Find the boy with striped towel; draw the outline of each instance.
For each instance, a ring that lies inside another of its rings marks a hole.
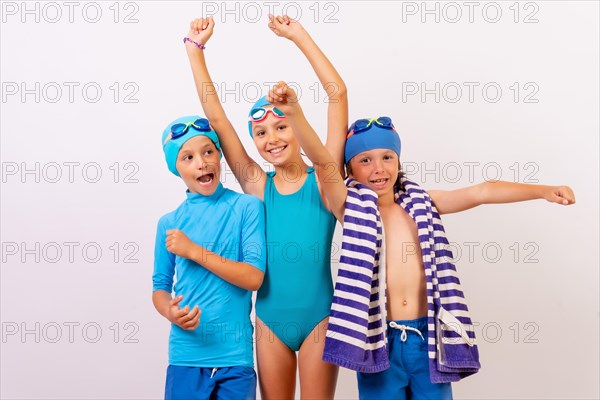
[[[358,371],[359,394],[361,399],[390,398],[426,398],[447,399],[452,397],[450,382],[457,381],[478,371],[480,365],[473,327],[448,244],[440,215],[463,211],[483,204],[516,202],[541,198],[562,205],[574,204],[575,200],[572,190],[566,186],[531,185],[496,181],[450,191],[426,191],[404,177],[400,170],[400,139],[390,118],[386,117],[358,120],[350,126],[345,149],[345,162],[349,178],[345,182],[326,173],[334,161],[304,117],[293,90],[281,82],[270,91],[270,101],[285,113],[302,147],[313,163],[331,209],[344,227],[342,252],[331,310],[323,360]]]

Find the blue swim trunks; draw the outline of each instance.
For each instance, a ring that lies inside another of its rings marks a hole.
[[[191,367],[168,365],[165,392],[165,400],[198,400],[229,399],[252,400],[256,400],[256,374],[253,368],[240,366],[236,367],[213,368]]]
[[[359,399],[452,399],[452,392],[450,383],[431,383],[429,369],[429,364],[427,342],[427,316],[414,320],[408,320],[388,321],[387,333],[388,337],[388,347],[390,362],[390,368],[382,372],[376,373],[358,373]]]

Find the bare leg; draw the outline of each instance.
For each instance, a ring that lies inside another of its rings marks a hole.
[[[299,365],[300,387],[301,399],[333,399],[336,387],[338,374],[338,367],[322,360],[325,338],[328,322],[328,318],[326,318],[319,323],[305,340],[300,348],[298,361]]]
[[[267,400],[293,399],[295,395],[296,375],[296,354],[280,340],[272,332],[257,316],[256,321],[256,333],[257,363],[260,393],[262,399]]]

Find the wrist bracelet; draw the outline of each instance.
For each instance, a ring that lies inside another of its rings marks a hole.
[[[184,45],[186,42],[190,42],[197,46],[199,49],[204,50],[205,48],[206,47],[202,44],[195,41],[188,37],[186,37],[183,39]]]

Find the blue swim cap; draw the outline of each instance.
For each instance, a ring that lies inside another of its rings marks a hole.
[[[399,134],[393,129],[379,126],[376,122],[372,122],[368,128],[353,134],[346,140],[344,157],[346,164],[356,155],[365,151],[382,148],[392,150],[400,157],[401,144]],[[351,130],[356,123],[351,126]]]
[[[250,110],[248,114],[248,127],[251,138],[253,138],[252,127],[251,115],[253,110],[260,107],[264,107],[268,105],[271,105],[271,103],[267,101],[266,96],[263,96],[254,103]]]
[[[222,153],[219,140],[216,132],[212,129],[209,131],[200,131],[191,126],[189,127],[187,132],[183,135],[174,139],[171,138],[171,129],[174,124],[186,124],[195,121],[203,117],[197,116],[184,116],[186,117],[181,117],[169,123],[162,133],[162,143],[166,161],[170,171],[177,176],[181,176],[180,175],[176,168],[176,162],[179,151],[185,142],[196,136],[206,136],[214,143],[222,159]]]

